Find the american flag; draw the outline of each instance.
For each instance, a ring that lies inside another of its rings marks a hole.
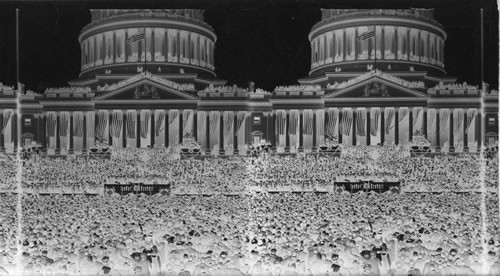
[[[128,40],[130,43],[134,43],[145,39],[145,34],[142,30],[142,32],[139,32],[131,36]]]
[[[367,31],[358,36],[358,40],[366,40],[370,38],[375,37],[375,32],[374,30],[370,30],[368,31]]]

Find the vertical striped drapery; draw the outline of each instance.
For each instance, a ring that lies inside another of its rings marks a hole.
[[[430,120],[430,123],[428,123],[428,137],[427,137],[432,146],[436,145],[437,142],[435,141],[436,137],[435,135],[436,123],[436,113],[437,113],[435,109],[428,109],[428,112],[427,119]]]
[[[316,125],[317,143],[323,142],[323,140],[325,133],[324,123],[325,117],[325,113],[323,109],[319,109],[317,110],[316,111]]]
[[[240,133],[239,132],[245,119],[248,115],[246,112],[242,111],[238,111],[237,116],[237,126],[236,133]]]
[[[155,136],[159,136],[160,134],[164,129],[165,111],[163,110],[159,110],[155,113],[157,114],[155,117],[156,122],[155,123]]]
[[[57,114],[54,112],[48,112],[47,115],[47,130],[49,137],[55,137],[56,135],[56,134]]]
[[[314,122],[313,117],[313,111],[311,110],[304,110],[303,113],[303,127],[302,132],[303,130],[304,135],[313,135],[314,126],[313,123]]]
[[[59,134],[57,134],[61,137],[66,137],[68,133],[69,121],[69,113],[67,112],[60,112],[59,114],[60,118],[60,122],[61,126],[59,128]]]
[[[189,135],[193,135],[193,120],[194,116],[193,110],[189,109],[187,110],[183,110],[183,136]]]
[[[423,111],[422,113],[423,108],[421,107],[415,107],[413,110],[413,128],[415,132],[417,130],[416,127],[419,121],[421,115],[422,117]]]
[[[127,116],[126,127],[127,138],[132,138],[130,139],[136,138],[136,118],[137,120],[136,112],[134,111],[130,111],[125,115]],[[113,119],[114,123],[116,121],[115,118],[114,113],[113,115]]]
[[[386,109],[385,118],[385,133],[388,134],[389,134],[390,130],[394,128],[395,124],[395,109],[389,108],[391,109]]]
[[[75,112],[73,115],[74,125],[73,123],[73,128],[74,136],[79,137],[83,137],[83,113],[81,112]]]
[[[289,126],[289,134],[292,135],[296,135],[297,133],[298,128],[299,112],[298,110],[290,110],[290,114],[289,119],[290,119]]]
[[[169,118],[168,125],[171,125],[177,118],[179,114],[179,110],[169,110]]]
[[[475,118],[477,114],[477,110],[475,109],[468,109],[467,111],[467,115],[466,130],[464,131],[468,131],[469,128],[472,122]]]
[[[398,113],[399,119],[398,117],[399,121],[399,122],[403,121],[409,113],[409,109],[405,107],[406,108],[399,108]]]
[[[99,110],[97,113],[97,118],[98,120],[95,127],[96,135],[99,139],[107,139],[107,137],[105,137],[106,133],[106,127],[108,124],[108,111],[104,110]]]
[[[440,112],[440,135],[440,139],[441,141],[438,141],[440,145],[442,145],[441,140],[442,141],[448,141],[449,137],[449,122],[450,110],[448,109],[441,109]]]
[[[345,136],[349,136],[352,128],[353,122],[353,110],[351,109],[343,109],[342,112],[342,119],[339,125],[341,135]]]
[[[10,110],[4,110],[3,113],[2,131],[1,133],[4,134],[5,130],[6,127],[9,122],[11,117],[12,117],[13,111],[13,110],[8,109]]]
[[[370,134],[373,136],[377,136],[379,132],[379,125],[380,121],[381,111],[379,108],[372,108],[370,111]]]
[[[366,112],[368,112],[364,109],[357,109],[356,112],[356,134],[359,136],[366,136]]]
[[[454,112],[454,131],[453,129],[455,138],[454,141],[455,145],[463,143],[463,126],[464,114],[462,109],[455,109]]]
[[[277,120],[278,134],[281,135],[285,135],[286,133],[286,111],[284,110],[278,110],[277,113]]]
[[[121,111],[115,110],[113,111],[112,112],[112,118],[110,122],[109,123],[109,131],[112,137],[115,138],[119,138],[122,131],[123,119],[123,114]],[[102,121],[101,120],[101,116],[99,113],[98,116],[98,120],[101,121],[99,124],[104,126],[98,128],[102,130],[102,138],[107,138],[104,135],[105,126],[107,123],[107,119],[103,119],[107,117],[108,117],[106,113],[102,113]]]
[[[143,110],[140,118],[141,119],[140,132],[141,138],[145,139],[148,135],[150,124],[151,113],[150,110]]]
[[[180,133],[179,124],[180,115],[179,117],[180,111],[178,110],[169,110],[168,123],[169,132],[169,136],[168,138],[171,144],[176,145],[178,144],[179,140],[179,136],[183,134]]]
[[[209,113],[210,133],[210,140],[217,140],[218,136],[219,138],[220,124],[220,112],[216,111],[213,111]]]
[[[326,133],[324,133],[328,136],[337,136],[337,133],[335,133],[335,129],[337,124],[338,118],[338,110],[336,109],[327,109],[327,113],[326,120],[327,118]]]
[[[206,147],[206,111],[198,111],[197,121],[197,125],[198,131],[197,130],[198,137],[195,137],[200,145],[203,147]]]
[[[95,119],[94,112],[90,112],[86,114],[83,115],[88,117],[86,122],[87,128],[87,137],[92,138],[94,138],[95,130]]]
[[[227,145],[232,145],[233,141],[234,118],[233,111],[224,111],[223,116],[223,124],[224,128],[223,132],[224,138],[224,144]]]

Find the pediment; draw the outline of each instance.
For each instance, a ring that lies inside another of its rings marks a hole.
[[[150,100],[190,100],[197,99],[196,97],[186,92],[175,89],[150,79],[143,79],[137,81],[110,91],[95,98],[98,100],[129,100],[133,101]]]
[[[427,98],[428,96],[426,93],[398,84],[377,76],[375,76],[359,82],[353,83],[343,88],[330,92],[324,97],[329,98],[413,98]]]

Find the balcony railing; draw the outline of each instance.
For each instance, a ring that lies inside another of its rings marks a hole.
[[[91,22],[82,28],[82,33],[89,29],[101,24],[120,20],[133,19],[153,19],[157,18],[170,19],[189,23],[193,23],[202,26],[206,28],[212,32],[215,32],[213,28],[208,24],[204,21],[195,17],[191,17],[163,11],[159,11],[155,10],[154,11],[148,10],[150,11],[139,11],[132,13],[127,12],[122,14],[118,13],[115,15],[108,17],[104,17]]]
[[[437,26],[442,29],[444,29],[443,25],[428,15],[423,15],[419,13],[415,10],[347,10],[343,11],[341,10],[336,14],[331,14],[327,16],[323,15],[322,20],[314,25],[311,30],[313,30],[321,26],[331,22],[354,18],[374,16],[390,16],[402,18],[407,18],[414,19],[433,24]]]

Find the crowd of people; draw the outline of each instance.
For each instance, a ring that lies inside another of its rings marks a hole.
[[[329,190],[337,182],[358,182],[363,181],[386,182],[400,182],[402,190],[407,192],[472,191],[479,191],[483,182],[488,190],[496,190],[498,186],[498,155],[486,159],[476,154],[443,155],[410,157],[409,151],[402,147],[390,146],[379,147],[373,146],[343,147],[340,157],[325,154],[315,155],[293,155],[284,156],[264,154],[260,157],[254,158],[241,156],[224,158],[180,158],[180,154],[170,149],[128,149],[114,150],[110,158],[98,158],[71,156],[60,158],[35,156],[22,163],[20,182],[24,190],[33,192],[88,193],[99,193],[111,179],[140,179],[146,182],[153,179],[169,185],[173,193],[178,194],[244,193],[256,189],[260,190],[281,189],[298,191],[313,190]],[[3,181],[0,190],[5,191],[17,189],[16,177],[17,173],[16,164],[12,156],[2,155],[0,162],[5,165],[0,170]]]
[[[235,196],[218,195],[165,197],[161,195],[94,196],[74,195],[22,195],[22,218],[16,213],[16,195],[0,194],[0,275],[146,275],[249,275],[253,276],[270,275],[500,275],[500,242],[498,197],[489,194],[486,199],[487,216],[481,216],[481,195],[472,193],[424,194],[359,193],[351,194],[346,192],[339,195],[307,193],[257,193]],[[18,221],[23,224],[21,236],[16,230]]]

